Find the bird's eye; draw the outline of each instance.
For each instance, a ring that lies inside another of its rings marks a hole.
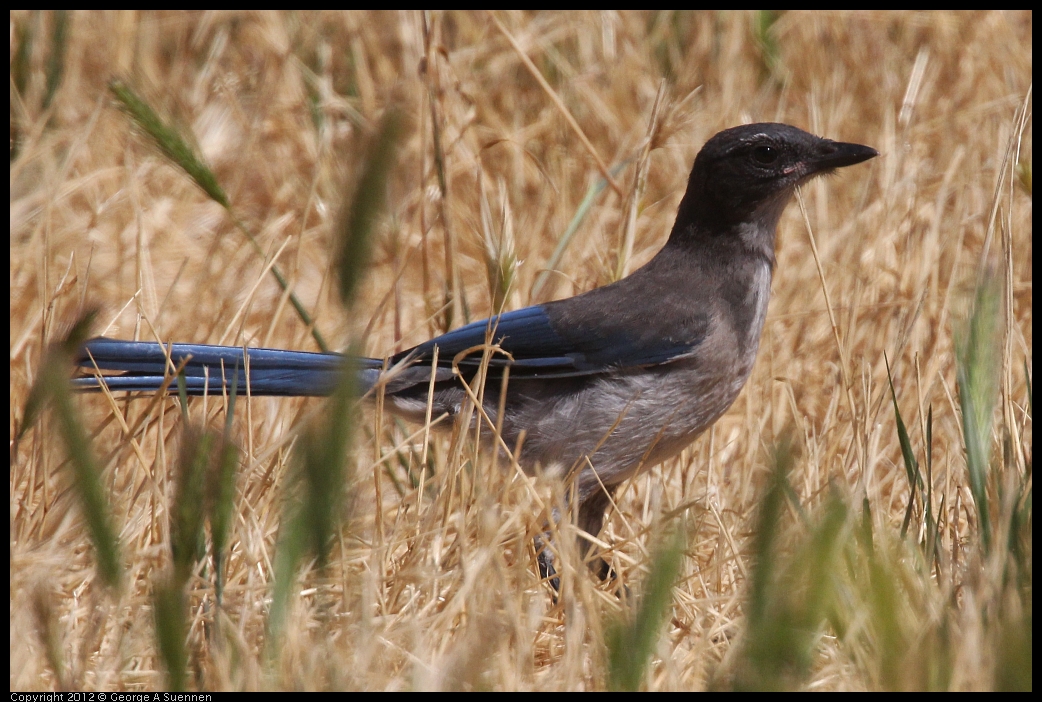
[[[759,146],[754,149],[752,153],[753,158],[758,164],[765,165],[770,165],[776,162],[779,156],[778,152],[775,148],[768,146]]]

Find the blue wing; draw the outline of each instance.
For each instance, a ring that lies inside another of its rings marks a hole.
[[[622,368],[649,366],[668,362],[688,353],[701,342],[704,334],[674,338],[667,334],[646,334],[653,322],[644,323],[635,330],[618,318],[600,319],[599,323],[571,324],[563,323],[558,302],[516,310],[466,325],[394,356],[394,362],[409,358],[421,364],[431,359],[435,346],[439,351],[439,365],[450,365],[459,353],[483,345],[489,340],[511,355],[494,354],[489,358],[492,369],[509,365],[512,377],[563,377],[596,374]],[[461,365],[477,366],[482,356],[479,350],[460,360]]]
[[[593,375],[618,370],[666,363],[691,352],[703,340],[707,323],[705,316],[689,315],[680,323],[664,314],[647,320],[626,309],[590,307],[591,298],[587,297],[584,308],[575,305],[581,297],[509,312],[464,326],[393,356],[392,365],[404,361],[420,367],[431,362],[436,346],[438,350],[438,367],[449,369],[463,351],[473,351],[457,361],[464,368],[476,368],[481,360],[481,348],[488,340],[510,355],[491,354],[488,368],[492,377],[509,365],[512,380],[555,378]],[[156,391],[181,364],[188,394],[220,393],[222,385],[229,390],[237,376],[237,392],[247,394],[246,361],[241,347],[175,343],[167,347],[155,343],[96,338],[88,341],[78,362],[82,368],[121,372],[104,378],[110,390]],[[353,364],[363,388],[371,387],[380,376],[383,361],[368,358],[348,359],[338,354],[250,348],[249,353],[249,392],[254,395],[295,396],[325,396],[331,392],[346,361]],[[100,387],[97,377],[85,376],[72,379],[78,389],[96,389]],[[429,382],[429,374],[418,372],[402,377],[403,387]]]

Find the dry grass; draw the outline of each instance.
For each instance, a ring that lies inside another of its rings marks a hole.
[[[79,397],[123,553],[122,589],[103,588],[53,416],[15,441],[44,347],[88,305],[101,306],[98,333],[121,337],[315,349],[315,343],[265,266],[274,258],[327,340],[381,357],[506,304],[512,308],[601,286],[649,259],[668,233],[695,152],[717,130],[745,121],[785,121],[833,138],[873,145],[883,157],[815,183],[802,194],[822,265],[820,276],[798,205],[781,221],[773,296],[757,367],[733,409],[682,455],[627,485],[603,535],[623,581],[640,593],[660,524],[685,507],[686,553],[643,685],[658,690],[772,684],[810,689],[1000,688],[1025,639],[1011,623],[1026,622],[1030,666],[1030,566],[1025,601],[1010,593],[1006,543],[982,544],[967,468],[953,340],[979,270],[997,270],[1004,283],[991,490],[998,523],[1009,523],[1012,485],[1026,489],[1030,565],[1031,422],[1025,371],[1032,361],[1031,13],[550,14],[73,13],[56,45],[54,14],[11,12],[11,689],[153,690],[167,687],[152,616],[155,585],[170,569],[171,504],[185,425],[176,402]],[[493,465],[466,432],[446,438],[368,410],[348,472],[349,511],[328,567],[301,569],[281,641],[265,646],[282,506],[301,429],[325,408],[320,400],[260,399],[238,404],[231,432],[242,450],[223,602],[216,606],[213,567],[200,561],[188,583],[188,687],[202,689],[601,689],[607,684],[605,634],[627,605],[593,581],[568,553],[559,606],[536,575],[531,544],[560,488]],[[799,568],[803,538],[821,534],[828,504],[844,506],[830,581],[850,598],[810,623],[804,659],[772,682],[749,676],[748,585],[757,572],[755,528],[775,445],[792,436],[791,495],[774,543],[779,570]],[[370,134],[393,101],[408,121],[389,186],[390,207],[352,313],[340,309],[330,271],[330,229]],[[265,255],[252,248],[228,214],[142,138],[112,100],[107,83],[121,77],[194,142]],[[932,409],[931,506],[938,548],[931,558],[923,498],[917,495],[907,536],[899,536],[910,496],[883,356],[889,357],[900,409],[925,475],[927,414]],[[536,298],[532,288],[601,168],[626,164],[590,210]],[[222,401],[191,401],[188,424],[219,428],[225,421]],[[875,550],[858,565],[863,503]],[[857,589],[862,565],[891,589]],[[554,92],[540,87],[507,33]],[[47,75],[54,63],[64,68],[52,98]],[[27,73],[16,51],[30,36]],[[508,290],[499,273],[517,268]]]

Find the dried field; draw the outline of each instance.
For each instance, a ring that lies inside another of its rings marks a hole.
[[[439,689],[546,690],[768,688],[822,690],[1031,688],[1032,13],[783,13],[56,13],[11,11],[10,685],[12,690]],[[340,512],[327,565],[288,534],[287,522],[319,508],[289,498],[311,490],[298,468],[308,430],[330,418],[324,399],[238,398],[227,434],[237,448],[226,557],[212,560],[213,518],[186,562],[171,555],[185,508],[175,503],[192,450],[218,436],[227,422],[225,399],[167,399],[76,396],[70,413],[26,411],[47,348],[88,308],[98,309],[93,335],[318,350],[318,342],[270,271],[277,267],[329,346],[381,357],[493,312],[575,294],[623,277],[649,259],[666,240],[697,149],[718,130],[753,120],[786,122],[827,137],[874,146],[882,157],[810,184],[781,220],[771,305],[754,373],[732,409],[682,455],[627,483],[601,537],[629,598],[596,581],[566,547],[560,602],[538,578],[532,542],[563,489],[549,478],[527,478],[479,447],[471,430],[431,434],[368,405],[352,419],[354,449],[327,496]],[[404,118],[369,259],[350,310],[341,305],[333,267],[336,223],[385,114],[393,104]],[[229,206],[203,191],[118,103],[110,85],[116,78],[137,93],[211,168]],[[115,569],[105,576],[97,534],[103,521],[116,533]],[[68,455],[76,425],[91,438]],[[680,552],[677,579],[662,575]]]

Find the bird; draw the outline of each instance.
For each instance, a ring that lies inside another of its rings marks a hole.
[[[663,247],[647,263],[625,278],[577,295],[499,314],[460,327],[388,358],[352,358],[362,392],[382,386],[385,409],[420,424],[429,416],[460,416],[468,396],[462,382],[477,374],[489,340],[497,351],[487,355],[482,411],[500,430],[502,445],[513,448],[522,468],[573,480],[569,499],[575,503],[578,528],[596,538],[619,484],[681,452],[728,410],[751,374],[765,321],[775,265],[776,227],[796,188],[814,177],[875,158],[879,153],[869,146],[830,140],[782,123],[756,123],[730,127],[710,137],[696,156],[672,229]],[[346,358],[340,354],[176,343],[168,345],[97,337],[86,342],[77,362],[88,374],[73,379],[76,388],[155,392],[160,389],[172,369],[182,364],[185,388],[190,395],[219,392],[238,373],[237,392],[260,396],[321,396],[331,394]],[[539,572],[556,587],[560,586],[549,537],[537,539]],[[589,566],[604,579],[610,576],[608,562],[598,559]],[[591,544],[582,540],[580,550],[585,556]]]

